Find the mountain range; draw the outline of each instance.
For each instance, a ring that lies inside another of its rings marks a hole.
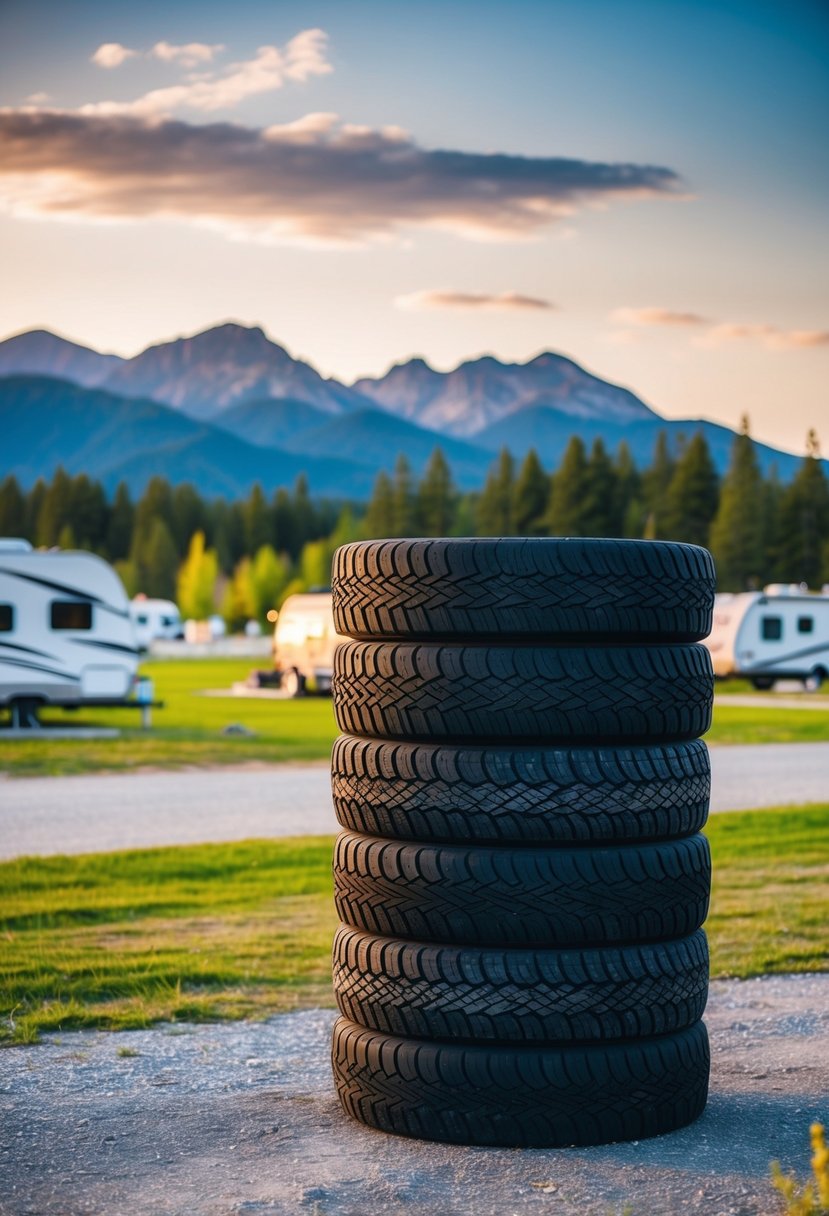
[[[555,468],[571,436],[578,433],[588,445],[599,435],[612,452],[623,438],[640,466],[650,462],[658,431],[665,431],[672,445],[702,429],[721,472],[727,466],[734,435],[729,428],[700,419],[666,420],[629,390],[599,378],[562,355],[546,352],[525,363],[506,363],[489,356],[471,360],[444,374],[417,357],[395,365],[381,378],[362,378],[351,386],[322,376],[308,363],[295,358],[258,328],[227,323],[189,337],[152,346],[131,359],[102,354],[41,329],[0,341],[0,475],[13,472],[24,486],[59,467],[101,479],[110,490],[122,479],[138,494],[152,475],[161,474],[174,483],[190,481],[205,495],[245,495],[257,480],[269,491],[306,472],[313,494],[365,500],[379,469],[390,470],[398,453],[404,451],[416,473],[422,470],[435,448],[441,448],[461,489],[480,487],[497,451],[506,446],[518,460],[533,446],[547,469]],[[757,443],[758,462],[765,471],[773,465],[784,482],[794,475],[801,458]]]

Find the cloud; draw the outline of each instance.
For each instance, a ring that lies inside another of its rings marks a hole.
[[[119,43],[105,43],[98,47],[91,57],[91,62],[105,69],[113,69],[122,65],[128,59],[136,56],[140,53]]]
[[[466,310],[489,311],[515,311],[554,310],[556,305],[545,299],[526,295],[513,291],[507,291],[499,294],[473,293],[448,290],[423,290],[408,295],[400,296],[395,299],[395,306],[405,310]]]
[[[769,324],[746,324],[726,322],[713,326],[709,332],[700,339],[698,344],[708,347],[718,347],[740,341],[759,341],[766,349],[782,351],[829,346],[829,330],[788,330]]]
[[[107,101],[92,103],[80,107],[79,113],[94,116],[162,117],[184,107],[208,113],[236,105],[252,96],[280,89],[288,82],[303,82],[311,76],[327,74],[333,70],[326,58],[327,35],[320,29],[309,29],[299,33],[282,48],[272,45],[260,46],[252,59],[232,64],[220,74],[203,76],[183,83],[155,89],[132,101]],[[217,50],[202,44],[189,44],[185,47],[170,47],[159,42],[153,50],[154,55],[162,45],[168,49],[163,56],[182,62],[181,54],[197,47],[210,52]]]
[[[680,327],[698,327],[712,324],[709,319],[694,312],[677,311],[655,307],[636,308],[624,307],[615,310],[611,315],[612,320],[628,325]]]
[[[152,48],[149,55],[165,62],[179,63],[184,68],[195,68],[207,63],[211,63],[216,55],[225,49],[223,44],[215,44],[211,45],[197,42],[180,45],[174,45],[164,41],[159,41]]]
[[[657,307],[634,308],[622,307],[611,313],[611,320],[624,325],[691,328],[705,331],[694,336],[693,341],[697,347],[715,348],[735,342],[746,341],[760,342],[768,350],[789,350],[829,346],[829,330],[788,330],[768,323],[746,323],[717,321],[693,312],[675,311]],[[629,341],[631,334],[616,336],[619,342]]]
[[[420,148],[405,132],[393,126],[379,129],[343,124],[332,114],[309,115],[300,121],[260,130],[226,122],[195,125],[178,120],[26,109],[0,111],[0,141],[5,147],[0,169],[0,205],[12,213],[58,219],[165,219],[211,226],[240,236],[268,241],[353,243],[392,237],[411,227],[441,229],[469,238],[511,240],[531,237],[580,207],[617,200],[676,196],[680,182],[675,172],[664,167]],[[308,71],[313,61],[299,53],[295,70]]]

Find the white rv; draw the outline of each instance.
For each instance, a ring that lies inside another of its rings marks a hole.
[[[711,655],[715,676],[725,678],[733,676],[747,678],[759,689],[771,689],[777,679],[798,679],[810,690],[816,690],[829,675],[829,594],[826,589],[819,593],[810,593],[800,585],[773,584],[758,592],[716,595],[712,630],[705,643]]]
[[[148,598],[144,595],[136,595],[131,602],[129,609],[135,632],[136,643],[141,650],[148,650],[153,639],[178,639],[184,637],[184,627],[178,607],[172,601]]]
[[[0,706],[10,706],[17,725],[36,725],[36,711],[43,705],[67,706],[121,704],[131,690],[139,659],[126,591],[114,570],[102,559],[90,553],[78,551],[33,551],[27,541],[0,539]]]
[[[273,639],[274,664],[282,688],[293,696],[300,696],[311,683],[319,693],[328,693],[331,689],[334,649],[342,639],[337,635],[334,626],[331,593],[311,593],[288,596],[278,614]]]

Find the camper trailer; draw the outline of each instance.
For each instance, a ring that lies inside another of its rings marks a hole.
[[[129,609],[135,632],[136,645],[142,650],[148,650],[152,641],[156,639],[178,639],[184,637],[184,626],[177,606],[172,601],[148,598],[144,595],[138,595],[131,601]]]
[[[711,655],[715,676],[721,678],[740,677],[749,679],[756,689],[771,689],[777,679],[798,679],[809,690],[816,690],[829,675],[829,590],[810,594],[802,585],[768,585],[763,591],[716,595],[712,630],[705,643]]]
[[[318,693],[328,693],[331,689],[334,650],[340,639],[336,633],[333,620],[332,597],[330,593],[317,592],[289,596],[278,613],[273,640],[274,667],[280,678],[280,686],[292,696],[302,695],[308,685],[312,685]]]
[[[0,706],[10,706],[17,725],[36,725],[37,708],[45,705],[66,706],[121,704],[131,692],[139,655],[126,593],[116,573],[103,559],[84,551],[33,551],[27,541],[0,539]]]

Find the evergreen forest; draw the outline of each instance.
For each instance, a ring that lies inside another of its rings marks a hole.
[[[459,493],[441,449],[436,449],[420,477],[415,476],[404,454],[399,455],[392,470],[379,474],[369,504],[315,499],[303,474],[290,491],[281,487],[271,493],[258,484],[244,501],[205,500],[190,486],[153,478],[136,501],[122,482],[110,498],[99,482],[58,469],[49,484],[41,478],[26,492],[11,475],[0,484],[0,536],[24,537],[35,546],[90,549],[114,563],[129,593],[176,600],[184,616],[202,618],[218,610],[232,629],[260,618],[291,593],[328,585],[332,552],[342,543],[361,538],[421,536],[596,536],[681,540],[711,548],[717,565],[719,590],[730,591],[759,587],[771,582],[804,583],[814,590],[829,581],[829,488],[814,431],[808,435],[806,455],[794,479],[786,485],[760,472],[746,418],[733,444],[729,469],[719,478],[702,432],[694,435],[672,453],[664,433],[658,437],[650,465],[637,469],[624,442],[612,455],[599,438],[589,448],[573,436],[557,469],[549,474],[534,450],[519,465],[504,448],[479,492]]]

